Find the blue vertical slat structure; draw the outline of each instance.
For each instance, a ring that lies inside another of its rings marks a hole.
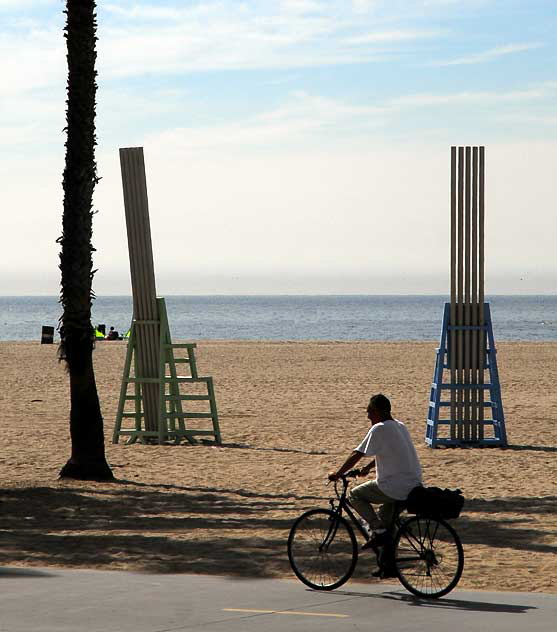
[[[461,447],[466,446],[484,446],[507,447],[507,439],[499,378],[491,316],[489,303],[484,303],[484,324],[477,326],[450,326],[450,303],[445,303],[440,343],[437,353],[428,411],[425,441],[432,448],[443,446]],[[488,381],[480,383],[467,383],[451,382],[449,370],[450,366],[448,344],[449,332],[477,331],[484,340],[484,358],[479,358],[480,366],[483,361],[483,369],[480,374],[488,377]],[[450,399],[451,392],[461,393],[464,400],[464,392],[475,390],[479,395],[476,400],[485,412],[476,419],[460,418],[456,420],[451,418],[451,411],[456,410]],[[457,436],[449,431],[457,420],[465,429],[481,423],[482,431],[461,433]],[[490,411],[491,417],[486,419],[485,411]],[[485,401],[484,393],[489,393],[489,400]],[[449,394],[449,399],[444,398],[444,394]],[[441,412],[448,411],[448,415]],[[444,381],[446,375],[448,380]]]
[[[441,386],[443,382],[444,369],[449,368],[446,362],[448,355],[448,327],[450,315],[450,304],[446,302],[445,306],[441,334],[440,344],[436,351],[436,361],[433,379],[430,394],[426,430],[426,442],[432,447],[436,447],[441,403]],[[441,424],[446,423],[442,419]]]

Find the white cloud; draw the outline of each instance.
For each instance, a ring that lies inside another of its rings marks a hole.
[[[382,23],[360,5],[352,8],[342,1],[326,2],[285,0],[279,3],[263,3],[235,5],[226,2],[195,4],[184,7],[131,4],[107,5],[103,8],[112,19],[101,22],[100,55],[103,71],[111,76],[136,76],[153,72],[170,73],[230,69],[294,68],[367,62],[385,58],[388,45],[441,36],[441,32],[433,29],[379,28]],[[380,44],[382,49],[372,48]]]
[[[542,99],[548,96],[548,91],[541,88],[533,88],[531,89],[503,92],[473,91],[466,92],[443,94],[417,94],[400,97],[391,100],[390,104],[394,106],[411,107],[418,107],[443,106],[457,104],[464,104],[479,103],[486,104],[490,103],[524,101]]]
[[[557,114],[552,112],[548,113],[544,111],[539,111],[533,112],[530,110],[503,114],[498,115],[498,120],[507,122],[514,125],[527,126],[534,129],[541,126],[543,128],[557,128]]]
[[[545,45],[536,41],[535,43],[511,44],[500,46],[478,53],[472,54],[451,60],[434,62],[430,65],[439,66],[463,65],[470,64],[476,64],[488,62],[501,57],[522,52],[538,49]]]
[[[376,58],[371,50],[353,47],[348,52],[338,36],[362,25],[353,17],[313,2],[294,5],[287,11],[272,9],[265,14],[252,7],[222,2],[209,2],[183,6],[125,3],[100,5],[99,14],[98,70],[103,78],[128,78],[154,74],[159,75],[232,69],[296,68],[367,61]],[[3,73],[0,97],[17,96],[45,87],[64,85],[66,72],[65,43],[63,36],[63,16],[60,10],[40,20],[29,18],[24,22],[10,14],[11,24],[0,36],[0,62]],[[313,13],[306,13],[313,8],[317,10]]]
[[[311,95],[303,92],[294,93],[289,103],[279,108],[260,114],[258,119],[264,121],[281,120],[296,118],[305,118],[309,120],[330,122],[343,119],[352,120],[363,117],[367,117],[385,113],[387,109],[383,107],[354,105],[345,103],[340,100]]]
[[[302,14],[322,11],[324,7],[323,3],[312,0],[280,0],[280,7],[283,12],[289,13]]]
[[[381,31],[366,33],[344,39],[344,43],[356,45],[380,43],[390,43],[427,38],[436,38],[446,35],[446,31],[434,30],[410,30],[403,30]]]
[[[370,12],[378,4],[376,0],[352,0],[352,8],[356,14],[364,14]]]
[[[32,29],[22,33],[8,33],[0,35],[0,59],[2,67],[2,82],[0,82],[0,98],[30,93],[35,90],[54,85],[64,83],[66,74],[65,61],[65,42],[61,29],[50,27],[39,29]]]
[[[160,150],[180,154],[194,155],[200,152],[212,154],[221,150],[244,153],[258,147],[267,151],[281,153],[290,149],[292,145],[334,143],[344,136],[355,140],[364,132],[373,132],[385,125],[388,120],[388,115],[397,108],[382,106],[368,106],[356,105],[338,100],[305,93],[293,93],[283,105],[248,118],[230,123],[200,127],[188,127],[174,128],[148,135],[145,140],[146,144],[156,145]]]
[[[20,11],[25,8],[31,8],[36,9],[41,7],[58,5],[59,7],[61,4],[59,0],[0,0],[0,10],[10,10],[17,9]]]
[[[215,152],[222,148],[243,152],[245,148],[259,147],[268,152],[280,152],[293,145],[327,146],[340,140],[353,143],[375,142],[378,137],[396,136],[399,123],[415,110],[445,109],[448,117],[459,106],[458,122],[463,123],[478,107],[468,110],[468,106],[491,106],[490,118],[503,126],[506,120],[498,106],[512,105],[515,111],[503,113],[532,123],[532,129],[545,125],[553,129],[553,117],[543,109],[534,117],[530,105],[535,102],[539,108],[547,108],[555,98],[555,86],[550,81],[520,90],[504,92],[475,91],[437,94],[420,93],[369,103],[360,103],[298,91],[290,94],[279,105],[221,123],[207,123],[181,127],[169,124],[166,131],[151,133],[140,123],[150,116],[163,124],[169,115],[175,120],[191,118],[183,115],[188,96],[186,92],[163,89],[147,94],[132,91],[128,88],[102,87],[99,94],[98,116],[99,139],[105,144],[117,142],[116,137],[128,138],[125,142],[152,142],[155,137],[170,148],[180,146],[189,148],[189,152]],[[40,146],[52,142],[63,143],[62,129],[64,122],[63,94],[57,93],[41,99],[41,108],[37,110],[34,97],[13,98],[0,104],[0,114],[11,123],[4,136],[4,147]],[[431,123],[422,129],[413,131],[414,136],[425,138],[435,129]],[[492,128],[489,135],[497,134],[497,127]],[[444,116],[445,125],[451,119]]]
[[[554,88],[546,83],[526,90],[499,93],[483,91],[441,94],[415,94],[380,102],[376,105],[364,105],[302,92],[293,93],[282,105],[236,121],[214,125],[170,128],[165,131],[147,135],[144,143],[157,147],[157,152],[168,152],[176,155],[176,160],[181,160],[180,156],[217,155],[222,151],[243,154],[259,149],[265,151],[267,155],[289,152],[295,146],[302,148],[319,147],[323,150],[345,142],[348,146],[359,147],[384,141],[388,136],[392,137],[399,117],[408,117],[408,113],[416,109],[433,108],[452,108],[456,106],[509,104],[516,106],[513,117],[531,116],[531,102],[543,104],[554,95]],[[499,115],[496,110],[490,116],[491,131],[488,137],[493,138],[493,119],[505,125],[505,117]],[[538,126],[546,124],[549,130],[553,127],[553,117],[546,114],[547,118],[535,117]],[[415,137],[428,138],[427,129],[413,133]],[[446,143],[446,134],[441,130],[437,135],[438,142]],[[462,110],[458,110],[459,121],[463,120]],[[522,104],[527,104],[527,108],[521,109]],[[486,131],[482,127],[477,133]]]

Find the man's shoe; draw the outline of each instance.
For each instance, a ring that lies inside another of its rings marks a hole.
[[[388,568],[384,569],[380,568],[372,573],[372,576],[381,579],[397,578],[398,576],[396,570],[393,568]]]

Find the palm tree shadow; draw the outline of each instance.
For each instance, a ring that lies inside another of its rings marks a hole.
[[[121,480],[101,487],[86,483],[49,487],[12,488],[0,491],[2,506],[2,547],[0,551],[0,566],[23,565],[101,568],[124,568],[148,572],[181,572],[260,577],[291,576],[291,571],[286,552],[286,543],[293,520],[306,508],[323,504],[322,498],[288,493],[260,493],[250,490],[198,486],[194,487]],[[503,521],[498,513],[510,511],[528,516],[556,511],[555,497],[539,498],[508,498],[491,501],[472,499],[467,506],[468,510],[455,525],[465,544],[483,543],[491,546],[555,554],[557,548],[547,540],[542,519],[527,524],[513,516]],[[369,566],[363,558],[355,571],[354,580],[369,578]],[[445,608],[451,602],[443,600]]]
[[[301,500],[322,501],[327,501],[323,496],[309,495],[300,495],[292,493],[283,493],[279,492],[266,494],[243,489],[230,489],[214,487],[198,486],[183,486],[167,483],[144,483],[137,481],[133,481],[126,479],[114,479],[111,483],[133,486],[140,488],[167,489],[172,489],[189,492],[196,491],[202,491],[211,493],[232,494],[246,498],[260,498]],[[105,493],[101,491],[97,493]]]
[[[325,451],[321,450],[303,450],[294,448],[280,447],[269,447],[255,446],[243,443],[233,442],[217,444],[213,441],[201,440],[201,443],[210,446],[216,446],[224,448],[247,449],[259,451],[270,451],[294,453],[310,455],[324,455],[329,454]]]
[[[270,495],[246,494],[241,490],[220,490],[202,487],[193,489],[121,483],[99,489],[80,482],[79,487],[1,489],[3,546],[0,550],[0,566],[16,565],[57,566],[72,568],[123,568],[156,573],[180,572],[259,577],[283,576],[289,573],[286,551],[286,540],[293,518],[298,512],[295,497]]]

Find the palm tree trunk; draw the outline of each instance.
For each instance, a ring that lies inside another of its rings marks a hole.
[[[59,476],[84,480],[110,480],[114,478],[105,456],[103,421],[95,380],[92,357],[94,342],[94,330],[91,324],[92,280],[94,272],[92,268],[92,197],[97,178],[95,154],[96,40],[96,0],[67,0],[65,37],[67,41],[68,79],[66,160],[63,181],[64,197],[63,232],[60,238],[61,302],[63,306],[60,331],[61,337],[59,357],[66,361],[70,379],[71,410],[70,415],[71,455]]]

